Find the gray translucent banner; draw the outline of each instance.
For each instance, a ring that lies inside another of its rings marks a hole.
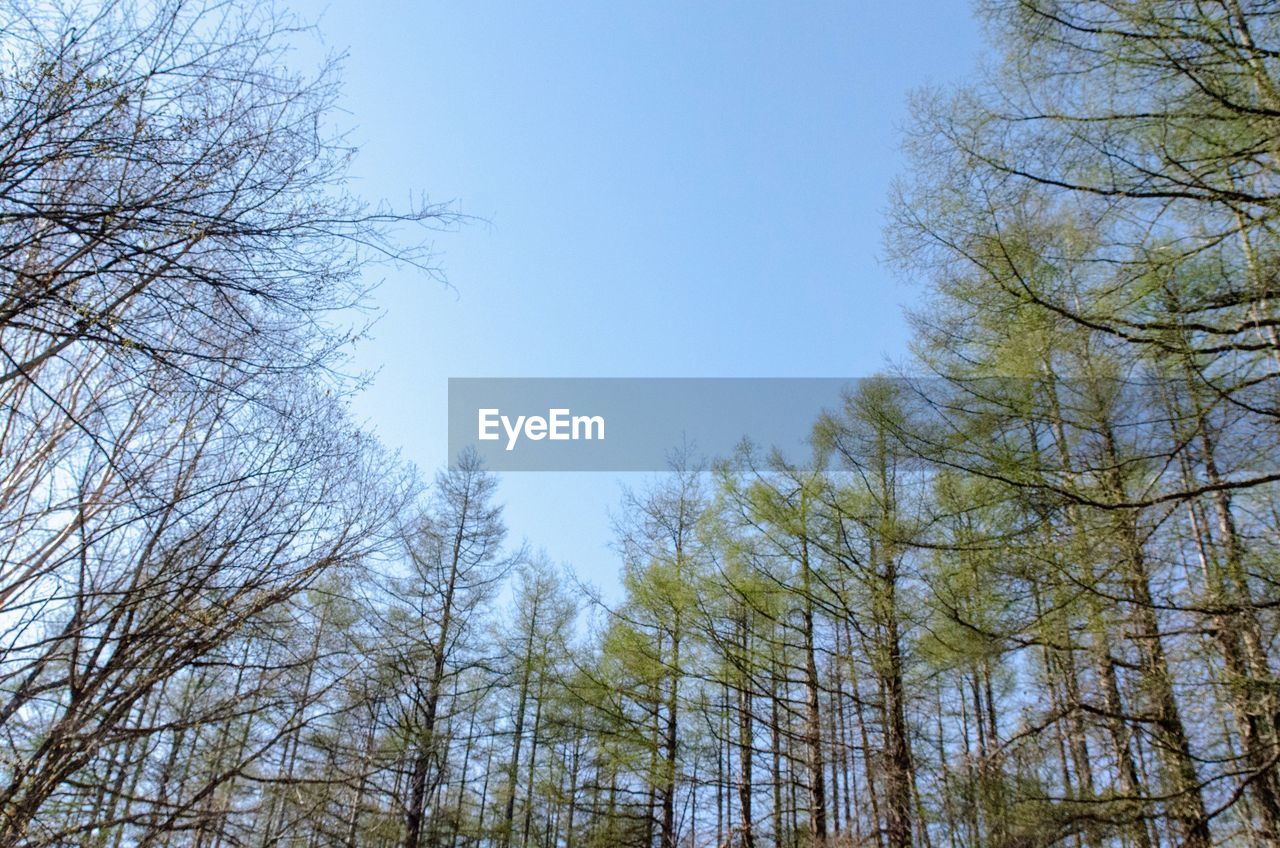
[[[781,451],[788,459],[805,465],[811,458],[809,439],[820,413],[840,407],[843,392],[853,389],[857,380],[830,378],[453,378],[449,380],[448,435],[451,459],[472,447],[493,471],[666,471],[673,450],[686,446],[694,454],[708,460],[729,456],[743,440]]]
[[[902,456],[932,457],[955,467],[976,468],[999,477],[1008,456],[1056,457],[1055,437],[1062,433],[1071,443],[1073,469],[1038,468],[1039,476],[1083,479],[1111,468],[1107,452],[1119,449],[1146,486],[1155,486],[1180,467],[1176,458],[1202,443],[1194,434],[1202,433],[1213,443],[1220,474],[1228,468],[1243,476],[1278,473],[1280,397],[1273,382],[1218,387],[1181,380],[1148,379],[1137,369],[1136,376],[1110,380],[1053,375],[1040,379],[989,377],[960,380],[869,378],[457,378],[449,380],[449,446],[451,461],[470,448],[494,471],[660,471],[668,469],[674,452],[683,450],[688,458],[709,463],[730,457],[745,440],[763,452],[776,451],[792,466],[812,467],[816,456],[811,443],[815,425],[827,412],[844,421],[836,428],[848,444],[864,436],[869,414]],[[848,418],[850,398],[856,399],[855,422]]]

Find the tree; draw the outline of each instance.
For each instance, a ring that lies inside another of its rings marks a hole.
[[[509,569],[523,557],[523,552],[507,554],[501,549],[506,533],[500,507],[492,502],[496,481],[474,452],[466,452],[449,469],[437,475],[431,499],[422,515],[405,530],[404,545],[410,572],[396,592],[397,602],[388,613],[387,630],[397,635],[390,660],[403,683],[403,704],[399,722],[409,760],[409,784],[404,802],[405,848],[417,848],[422,837],[427,800],[444,776],[447,741],[439,733],[443,705],[453,679],[473,661],[477,619]]]
[[[349,150],[324,133],[335,90],[332,67],[309,79],[286,71],[280,58],[293,29],[287,21],[234,3],[209,5],[104,3],[60,8],[8,3],[0,13],[7,55],[0,76],[0,362],[0,606],[4,607],[0,709],[6,729],[0,787],[0,843],[34,845],[123,838],[145,845],[182,829],[220,840],[247,824],[227,801],[248,769],[296,741],[326,686],[296,669],[310,660],[273,645],[288,638],[291,606],[327,572],[354,566],[378,552],[408,490],[403,473],[374,474],[387,459],[346,421],[343,398],[351,383],[335,377],[352,333],[327,317],[362,300],[361,268],[375,256],[422,264],[422,252],[398,247],[387,228],[396,223],[437,221],[443,210],[371,211],[342,189]]]
[[[681,689],[690,655],[689,635],[693,613],[692,587],[701,565],[696,528],[705,508],[700,471],[683,455],[676,456],[669,479],[642,491],[626,491],[622,514],[617,523],[628,602],[617,614],[634,635],[645,634],[644,657],[654,668],[647,674],[654,698],[648,705],[654,728],[654,759],[650,779],[660,817],[659,845],[663,848],[676,848],[677,836],[675,813],[679,774]]]
[[[535,558],[520,569],[510,630],[505,636],[507,655],[511,658],[510,679],[516,681],[504,817],[500,838],[504,845],[510,845],[514,835],[514,815],[520,780],[521,759],[530,697],[534,698],[536,707],[529,756],[529,772],[532,777],[536,765],[545,700],[553,696],[552,688],[561,685],[560,675],[565,674],[564,661],[569,649],[569,636],[578,611],[576,604],[566,593],[558,575],[545,558]],[[527,848],[535,788],[531,779],[526,782],[526,812],[521,842],[522,848]]]

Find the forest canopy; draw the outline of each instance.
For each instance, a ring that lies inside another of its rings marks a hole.
[[[56,3],[0,2],[0,846],[385,846],[389,848],[1033,848],[1280,847],[1280,232],[1280,5],[1242,0],[985,0],[975,8],[988,31],[988,65],[972,84],[918,93],[905,134],[908,166],[890,197],[885,252],[922,304],[911,314],[913,358],[899,371],[864,381],[814,425],[815,468],[749,448],[706,465],[687,451],[615,506],[620,597],[608,597],[508,535],[496,476],[467,454],[428,481],[351,421],[348,354],[364,328],[372,263],[432,273],[415,233],[454,221],[451,208],[426,204],[401,211],[366,202],[349,190],[351,147],[332,127],[340,80],[334,62],[306,75],[288,64],[297,21],[237,0]]]

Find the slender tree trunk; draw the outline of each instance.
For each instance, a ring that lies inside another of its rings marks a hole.
[[[530,742],[530,754],[527,775],[526,804],[524,813],[521,844],[523,848],[528,848],[532,815],[535,797],[535,779],[545,692],[545,675],[540,673],[537,692],[533,725]]]
[[[1166,805],[1177,838],[1185,848],[1208,848],[1211,841],[1206,810],[1201,793],[1200,783],[1174,691],[1150,588],[1145,557],[1139,535],[1136,513],[1132,510],[1118,510],[1113,520],[1125,571],[1124,578],[1131,605],[1143,667],[1142,686],[1154,708],[1154,740],[1168,785],[1165,791],[1170,798]],[[1105,476],[1110,495],[1121,503],[1126,496],[1118,471],[1120,459],[1110,423],[1103,421],[1102,426],[1104,461],[1110,470]]]
[[[776,646],[770,645],[772,665],[771,671],[770,725],[771,759],[772,818],[774,841],[776,847],[784,845],[782,789],[783,785],[782,772],[782,757],[779,706],[779,667],[776,655]]]
[[[823,761],[820,701],[820,684],[816,662],[814,638],[814,609],[812,581],[810,571],[808,539],[801,540],[802,634],[806,705],[805,737],[808,775],[810,835],[815,845],[824,842],[827,835],[826,816],[825,767]]]
[[[742,848],[754,848],[753,808],[752,803],[752,777],[754,742],[754,735],[752,711],[751,669],[749,665],[749,630],[745,610],[738,619],[738,647],[745,672],[739,680],[737,709],[738,727],[738,777],[737,784],[742,836],[741,841]]]
[[[661,842],[662,848],[676,848],[675,801],[678,743],[679,685],[681,640],[679,633],[679,620],[674,623],[672,636],[671,673],[666,705],[666,722],[663,747],[664,751]]]

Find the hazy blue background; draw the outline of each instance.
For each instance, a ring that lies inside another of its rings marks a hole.
[[[388,443],[429,472],[446,463],[446,379],[451,376],[859,376],[903,355],[908,333],[900,309],[919,293],[898,283],[877,261],[889,182],[902,168],[897,129],[905,121],[908,92],[926,83],[945,84],[971,75],[981,50],[977,25],[964,2],[684,3],[333,2],[291,6],[319,24],[327,46],[348,51],[344,100],[361,154],[355,166],[359,193],[404,204],[417,189],[485,220],[434,240],[451,289],[409,272],[387,272],[376,302],[388,312],[359,351],[358,365],[382,369],[355,412]],[[619,482],[612,474],[506,474],[500,487],[511,531],[607,587],[617,569],[607,511],[618,502]]]

